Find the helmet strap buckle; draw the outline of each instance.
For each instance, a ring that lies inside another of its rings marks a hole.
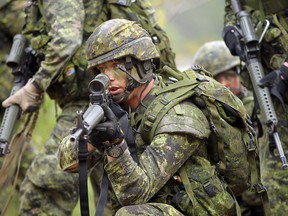
[[[127,71],[130,71],[133,67],[132,59],[131,56],[126,56],[125,59],[125,67]]]

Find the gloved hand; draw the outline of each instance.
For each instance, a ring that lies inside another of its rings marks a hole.
[[[121,143],[124,139],[124,134],[117,119],[117,118],[111,109],[105,104],[101,105],[103,109],[104,113],[105,113],[106,121],[97,125],[90,134],[88,139],[91,144],[97,148],[102,147],[99,145],[103,144],[106,148],[112,145],[117,145]]]
[[[235,56],[239,56],[242,61],[245,61],[244,49],[243,47],[244,45],[241,39],[242,39],[242,35],[240,33],[238,29],[233,26],[226,26],[228,27],[224,27],[222,34],[223,39],[231,54]]]
[[[2,106],[6,108],[12,105],[19,105],[21,108],[23,112],[32,112],[39,108],[43,100],[43,92],[39,91],[32,83],[32,79],[29,79],[25,86],[23,87],[14,94],[10,96],[4,101],[2,102]]]
[[[275,70],[271,72],[265,76],[259,81],[258,85],[261,87],[266,87],[270,88],[271,94],[272,94],[281,100],[283,99],[279,98],[282,96],[283,97],[288,87],[288,69],[286,66],[282,65],[278,70]]]

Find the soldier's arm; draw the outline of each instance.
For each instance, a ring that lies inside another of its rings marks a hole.
[[[104,167],[107,172],[115,193],[119,201],[123,205],[129,205],[145,203],[152,198],[179,169],[198,147],[201,143],[200,139],[192,138],[188,135],[172,134],[160,134],[155,137],[150,145],[146,149],[139,158],[139,165],[133,161],[129,151],[125,153],[117,159],[110,162]]]
[[[36,82],[42,90],[46,90],[52,81],[56,79],[60,76],[64,66],[69,60],[77,50],[80,46],[82,42],[82,35],[84,19],[84,9],[83,4],[81,0],[57,1],[50,0],[43,2],[44,11],[46,16],[46,20],[47,24],[48,34],[51,38],[51,41],[47,44],[47,48],[45,52],[45,60],[41,64],[40,68],[34,77]]]
[[[117,159],[106,164],[104,168],[107,172],[115,193],[119,201],[122,205],[129,205],[145,203],[151,199],[181,167],[190,156],[194,155],[196,150],[198,151],[200,146],[209,137],[210,131],[208,122],[202,111],[189,102],[182,102],[181,104],[177,104],[174,108],[169,110],[167,114],[162,118],[156,129],[152,140],[145,150],[139,157],[139,166],[135,163],[129,153],[125,153]]]
[[[236,18],[231,6],[231,1],[229,0],[225,0],[224,18],[224,26],[234,26],[236,23]]]

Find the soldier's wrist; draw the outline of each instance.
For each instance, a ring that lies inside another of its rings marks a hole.
[[[36,88],[39,93],[45,92],[43,90],[34,78],[33,77],[30,81],[31,84]]]

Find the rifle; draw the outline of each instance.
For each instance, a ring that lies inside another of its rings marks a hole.
[[[91,94],[89,95],[90,101],[90,105],[83,115],[83,111],[77,111],[77,126],[70,129],[70,142],[78,142],[79,180],[80,203],[81,215],[84,216],[89,216],[88,188],[87,187],[87,159],[88,155],[87,142],[87,137],[91,132],[104,118],[104,112],[101,105],[105,103],[109,105],[111,99],[107,93],[110,82],[109,77],[103,74],[99,74],[90,82],[88,87]]]
[[[6,61],[7,66],[11,68],[11,72],[15,79],[14,84],[11,91],[10,96],[23,87],[27,82],[37,71],[39,67],[41,61],[43,57],[36,57],[36,52],[32,48],[27,45],[28,44],[24,36],[20,34],[16,34],[13,39],[13,43],[10,52]],[[5,155],[10,152],[8,147],[11,140],[11,137],[17,121],[20,116],[21,112],[19,105],[13,105],[7,108],[6,107],[0,129],[0,157]]]
[[[83,138],[87,138],[83,136],[89,135],[94,128],[104,119],[104,112],[101,106],[101,104],[105,103],[108,104],[110,100],[110,98],[107,93],[107,90],[110,82],[109,77],[103,74],[99,74],[90,82],[88,87],[91,94],[89,95],[90,101],[90,105],[83,115],[83,111],[77,111],[77,126],[71,129],[70,142],[74,142],[78,140],[82,137]]]
[[[288,166],[286,157],[283,150],[279,136],[277,132],[277,125],[278,121],[272,101],[270,93],[268,88],[266,87],[263,88],[258,86],[259,81],[264,77],[264,72],[263,67],[260,60],[259,44],[263,37],[263,33],[259,41],[257,36],[251,20],[251,16],[249,12],[242,10],[239,0],[231,0],[232,8],[235,15],[239,24],[240,28],[238,33],[243,37],[243,44],[244,52],[242,56],[245,62],[252,84],[256,97],[256,99],[260,107],[261,112],[264,114],[264,120],[268,129],[268,133],[273,136],[282,164],[282,168],[287,168]]]

